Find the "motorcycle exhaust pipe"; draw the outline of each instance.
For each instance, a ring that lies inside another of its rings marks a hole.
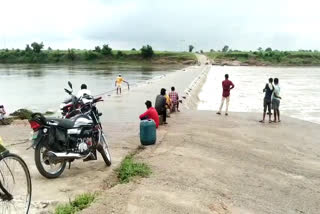
[[[82,155],[78,153],[72,153],[60,152],[56,153],[56,152],[49,151],[48,154],[49,157],[56,159],[82,159],[87,157],[91,154],[90,153],[87,155]]]

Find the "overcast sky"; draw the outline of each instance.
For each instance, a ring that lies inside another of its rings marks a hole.
[[[114,49],[124,49],[139,48],[145,44],[149,44],[158,50],[185,50],[188,45],[193,44],[198,50],[221,49],[226,43],[231,49],[255,50],[259,47],[267,48],[292,50],[301,49],[320,49],[320,0],[314,0],[182,0],[70,0],[0,0],[0,48],[24,48],[26,44],[35,41],[39,42],[43,41],[47,49],[49,45],[54,49],[65,49],[69,48],[92,49],[97,45],[108,44]]]

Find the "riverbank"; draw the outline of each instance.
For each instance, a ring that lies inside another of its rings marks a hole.
[[[197,61],[195,54],[186,52],[178,52],[158,51],[154,51],[154,55],[146,57],[147,56],[142,55],[141,51],[131,50],[132,51],[124,50],[113,50],[105,54],[100,50],[73,50],[44,50],[38,53],[32,51],[18,50],[0,50],[0,63],[18,64],[22,63],[33,64],[108,64],[112,65],[117,64],[130,64],[134,65],[153,64],[176,64],[191,65],[196,63]]]
[[[142,113],[146,110],[144,103],[148,99],[154,103],[156,95],[160,93],[160,89],[164,87],[168,89],[174,85],[181,96],[187,96],[184,92],[190,85],[190,83],[209,66],[202,65],[200,66],[192,66],[166,75],[160,79],[146,83],[129,91],[125,91],[121,96],[113,95],[111,96],[103,95],[104,102],[98,105],[99,112],[103,113],[101,118],[103,127],[108,139],[113,162],[111,167],[106,167],[100,155],[97,161],[86,162],[78,161],[73,162],[70,170],[66,169],[60,178],[52,180],[44,179],[38,172],[34,163],[34,150],[26,150],[30,145],[29,137],[31,130],[27,122],[21,121],[22,124],[17,124],[0,127],[0,135],[10,151],[19,154],[27,163],[31,172],[33,187],[32,213],[38,213],[45,211],[52,210],[57,203],[65,202],[79,194],[87,192],[100,191],[108,186],[105,184],[123,159],[126,155],[137,149],[140,144],[138,135],[139,131],[139,122],[138,115]],[[165,128],[161,127],[157,132],[157,138],[160,139],[166,134]],[[183,99],[183,106],[185,103],[185,99]],[[170,118],[168,121],[170,127]]]
[[[257,121],[261,115],[253,113],[230,113],[228,117],[216,115],[213,111],[198,111],[188,110],[172,116],[169,122],[169,126],[161,127],[161,131],[165,131],[163,138],[158,141],[157,145],[148,147],[140,152],[136,157],[138,161],[146,163],[152,168],[153,174],[148,178],[139,179],[129,184],[120,184],[104,191],[96,203],[81,214],[136,213],[221,213],[225,214],[236,213],[271,213],[275,214],[292,213],[318,213],[320,196],[319,188],[320,182],[320,167],[319,162],[320,146],[318,142],[320,125],[283,116],[281,124],[262,124]]]
[[[211,61],[211,65],[242,66],[320,66],[320,52],[300,51],[274,51],[239,51],[217,52],[210,52],[205,54]]]

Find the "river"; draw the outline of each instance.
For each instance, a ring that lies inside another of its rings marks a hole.
[[[262,112],[263,108],[263,99],[264,95],[262,91],[269,77],[275,78],[275,77],[279,78],[279,83],[281,90],[281,98],[280,111],[285,115],[320,124],[320,67],[249,67],[215,66],[211,68],[206,81],[199,95],[200,102],[198,106],[198,110],[212,110],[216,111],[219,107],[222,93],[221,82],[224,78],[224,74],[228,73],[230,77],[229,79],[235,84],[235,88],[231,92],[229,110],[236,112]],[[261,113],[261,118],[257,118],[257,120],[263,119]]]
[[[106,92],[114,89],[114,82],[117,76],[121,73],[125,80],[129,82],[131,87],[134,87],[149,80],[159,78],[168,73],[174,71],[182,67],[177,65],[169,65],[165,66],[161,65],[77,65],[51,65],[15,64],[0,64],[0,104],[4,105],[8,113],[21,108],[26,108],[31,110],[44,112],[49,109],[56,110],[62,101],[69,96],[62,90],[68,87],[67,82],[71,80],[76,93],[80,88],[81,83],[87,84],[88,88],[94,95]]]

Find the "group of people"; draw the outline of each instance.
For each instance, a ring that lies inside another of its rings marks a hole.
[[[279,78],[269,78],[269,82],[264,86],[266,87],[262,90],[265,94],[263,102],[263,108],[264,106],[263,115],[263,119],[258,122],[264,123],[267,111],[268,110],[269,119],[269,123],[273,123],[272,122],[276,123],[281,121],[280,118],[280,113],[279,109],[281,97],[280,94]],[[225,79],[222,83],[222,97],[221,104],[219,110],[216,114],[220,115],[225,101],[226,101],[226,109],[225,114],[227,117],[228,113],[228,109],[230,100],[230,90],[231,90],[235,87],[232,81],[229,80],[229,75],[225,73]],[[273,109],[274,120],[271,119],[272,115],[272,110],[270,109]]]
[[[258,122],[264,123],[267,110],[268,108],[269,119],[269,123],[273,123],[272,122],[276,123],[281,121],[280,118],[280,113],[279,109],[280,103],[281,98],[280,93],[279,79],[277,78],[269,78],[269,82],[266,84],[264,89],[263,90],[264,94],[265,93],[263,104],[264,108],[263,115],[263,119],[260,121]],[[272,114],[271,109],[273,109],[274,119],[273,121],[271,118]]]
[[[139,116],[140,120],[150,119],[154,120],[157,129],[159,125],[159,115],[162,119],[163,124],[168,124],[167,121],[167,113],[177,111],[179,112],[179,96],[177,92],[175,91],[175,87],[171,87],[171,91],[168,95],[166,92],[166,88],[162,88],[159,95],[157,95],[155,102],[155,107],[152,107],[152,102],[149,100],[146,101],[145,104],[147,108],[147,111]]]

